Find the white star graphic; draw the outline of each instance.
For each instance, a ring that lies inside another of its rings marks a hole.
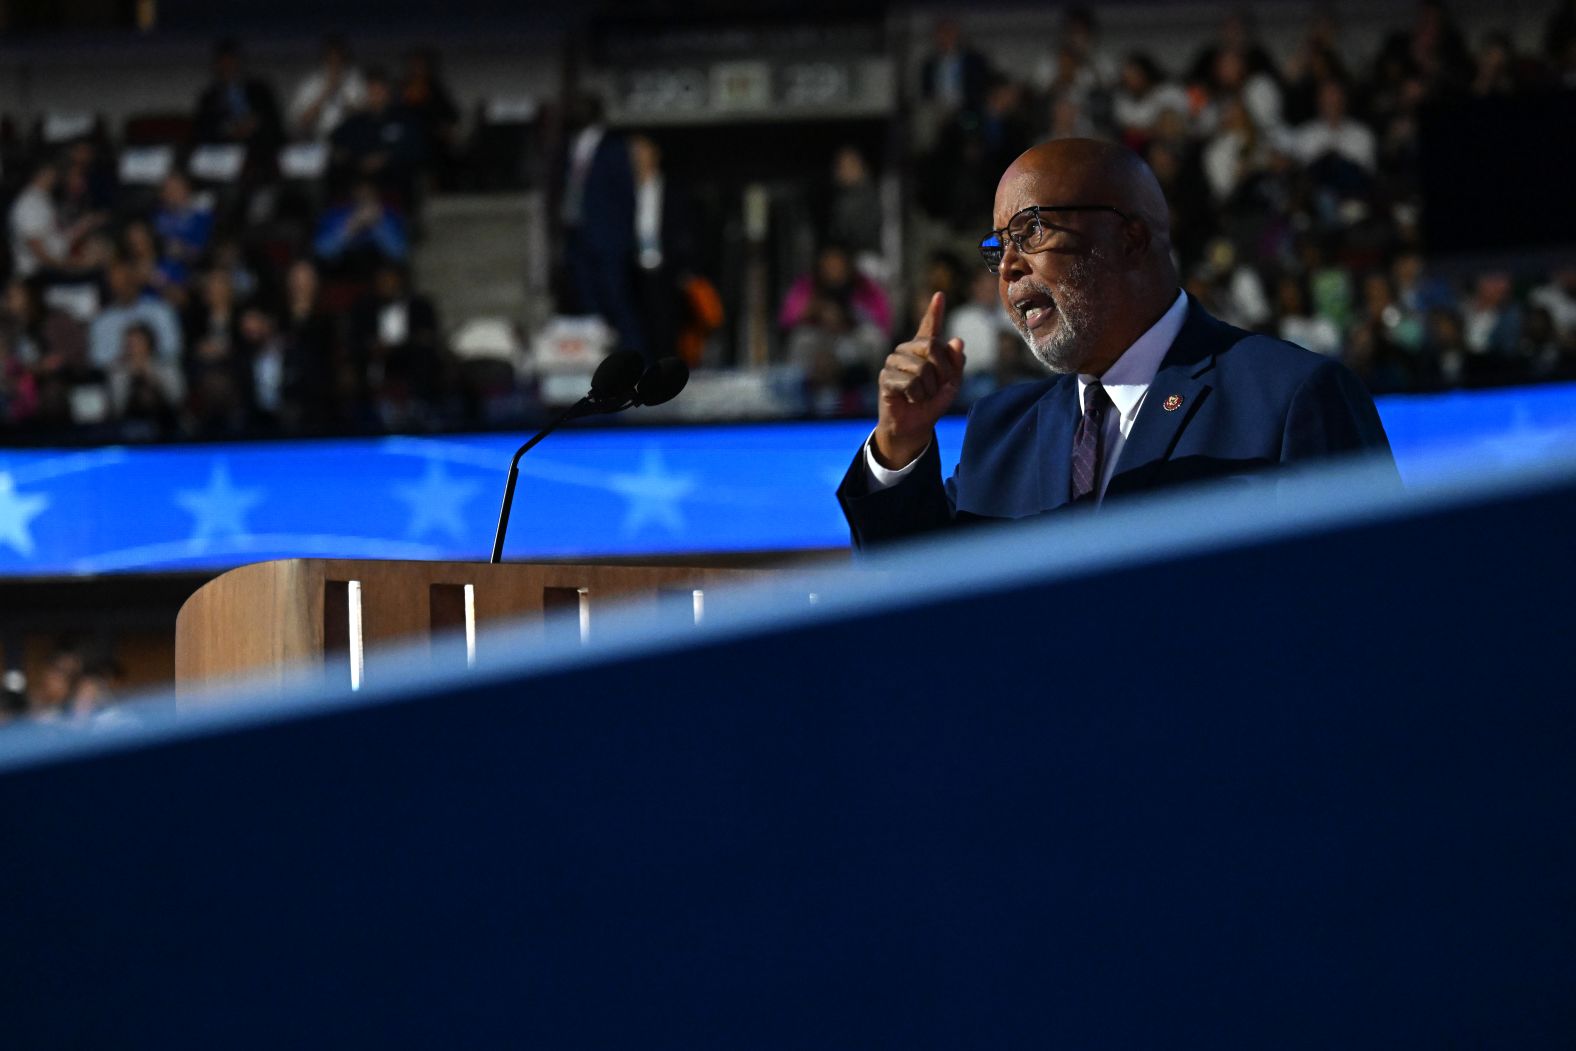
[[[464,506],[482,487],[477,482],[456,480],[450,477],[440,460],[428,459],[423,477],[417,482],[395,484],[392,488],[396,497],[410,505],[411,515],[407,536],[418,539],[435,529],[458,541],[464,541],[470,526],[463,512]]]
[[[178,490],[175,496],[175,502],[196,517],[191,540],[199,541],[222,536],[241,536],[249,533],[245,520],[246,514],[264,500],[264,490],[257,488],[237,488],[232,483],[227,462],[223,458],[215,460],[206,489],[199,490]]]
[[[50,505],[49,497],[41,494],[21,495],[16,492],[12,477],[9,472],[0,472],[0,542],[9,546],[25,558],[31,558],[36,548],[29,528],[32,520]]]
[[[608,487],[629,500],[629,506],[622,524],[622,531],[627,536],[635,534],[649,521],[659,521],[669,532],[677,534],[683,531],[686,522],[679,502],[696,487],[695,475],[669,473],[657,446],[647,445],[643,452],[640,474],[612,474]]]
[[[1541,461],[1557,450],[1569,449],[1574,431],[1569,425],[1541,426],[1533,421],[1531,414],[1525,404],[1517,404],[1513,409],[1509,426],[1505,431],[1481,442],[1482,447],[1494,455],[1501,463],[1514,464]]]

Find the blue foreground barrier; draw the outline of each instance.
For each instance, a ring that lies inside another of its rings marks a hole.
[[[361,693],[314,688],[273,704],[245,698],[183,715],[154,700],[123,728],[73,737],[37,728],[0,734],[0,899],[11,904],[0,951],[6,1044],[18,1047],[536,1046],[557,1048],[1570,1046],[1576,1039],[1576,716],[1568,653],[1576,579],[1576,464],[1562,463],[1398,491],[1354,467],[1290,479],[1274,493],[1209,491],[908,546],[861,566],[708,601],[705,623],[682,630],[638,614],[598,622],[590,643],[528,647],[510,632],[487,635],[474,672],[441,675],[403,652],[370,663]]]

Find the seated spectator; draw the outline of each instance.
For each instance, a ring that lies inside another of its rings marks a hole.
[[[318,274],[312,261],[302,259],[292,264],[286,275],[285,308],[280,327],[281,347],[278,408],[280,425],[286,433],[308,433],[326,428],[333,419],[337,376],[337,322],[323,310],[320,299]]]
[[[277,290],[273,285],[271,272],[249,257],[238,238],[231,236],[216,240],[209,261],[209,269],[224,270],[228,274],[235,300],[242,302],[248,302],[258,299],[277,299]]]
[[[813,271],[797,278],[789,288],[779,314],[779,326],[787,332],[810,317],[812,305],[817,296],[831,297],[846,307],[855,325],[869,325],[884,336],[891,330],[891,309],[887,294],[878,284],[855,269],[845,249],[838,245],[826,245],[819,253]]]
[[[423,429],[430,426],[441,398],[446,362],[436,309],[429,298],[411,291],[403,268],[387,262],[375,271],[372,291],[353,308],[350,324],[351,349],[382,426],[389,430]]]
[[[239,354],[250,362],[255,424],[273,431],[280,425],[284,396],[285,366],[285,345],[275,318],[266,311],[254,306],[242,311],[238,328]]]
[[[1187,78],[1190,82],[1219,88],[1219,83],[1210,84],[1220,73],[1222,56],[1230,56],[1242,66],[1244,76],[1264,75],[1273,81],[1277,74],[1274,61],[1267,50],[1257,38],[1248,14],[1242,10],[1229,12],[1223,19],[1217,37],[1196,54],[1188,70]],[[1255,118],[1262,120],[1260,114],[1254,113]]]
[[[1045,97],[1070,101],[1094,126],[1102,126],[1109,115],[1111,90],[1117,79],[1117,62],[1098,44],[1098,29],[1092,12],[1088,7],[1075,6],[1065,9],[1055,49],[1045,53],[1036,66],[1031,80],[1035,90]]]
[[[1309,299],[1303,279],[1288,273],[1280,278],[1275,289],[1279,316],[1276,334],[1280,338],[1326,356],[1340,357],[1342,349],[1341,332],[1329,319],[1312,312],[1309,308]]]
[[[1233,100],[1239,101],[1257,127],[1267,130],[1278,130],[1282,124],[1282,96],[1280,87],[1271,73],[1251,70],[1243,53],[1233,50],[1222,50],[1216,56],[1205,84],[1211,101],[1208,114],[1200,119],[1206,128],[1218,126],[1222,105]]]
[[[1496,272],[1480,275],[1476,280],[1472,294],[1463,307],[1464,341],[1473,353],[1507,355],[1513,352],[1520,336],[1521,312],[1514,300],[1510,274]]]
[[[0,337],[6,340],[17,360],[37,373],[40,383],[47,376],[57,374],[73,378],[86,377],[93,371],[88,359],[88,345],[86,327],[64,312],[48,306],[38,284],[18,280],[10,283],[0,304]]]
[[[71,143],[66,149],[60,163],[61,175],[56,199],[62,223],[73,225],[92,219],[91,226],[95,229],[105,224],[115,206],[119,188],[114,164],[102,155],[98,145],[92,138],[81,138]]]
[[[416,174],[426,160],[427,150],[421,126],[396,102],[387,73],[378,67],[370,67],[365,74],[365,105],[346,118],[331,134],[332,159],[340,185],[355,179],[373,180],[385,196],[392,194],[408,209],[414,202]]]
[[[86,236],[103,223],[103,216],[97,213],[88,214],[71,225],[62,224],[53,196],[60,183],[61,169],[55,162],[44,162],[37,167],[12,204],[9,216],[9,234],[14,271],[17,277],[38,279],[47,282],[77,279],[91,262],[81,247]]]
[[[82,676],[86,661],[82,651],[68,640],[62,640],[48,659],[29,697],[29,713],[34,719],[47,720],[60,719]]]
[[[1294,156],[1305,165],[1310,166],[1333,156],[1370,173],[1375,169],[1376,143],[1373,131],[1347,113],[1347,91],[1339,81],[1331,79],[1321,83],[1318,92],[1318,114],[1316,118],[1294,129],[1289,140],[1289,147]]]
[[[42,358],[48,340],[42,329],[46,310],[37,286],[18,278],[6,284],[0,303],[0,337],[14,360],[25,366],[32,366]]]
[[[110,657],[95,657],[85,664],[65,707],[65,716],[75,725],[102,726],[128,718],[121,709],[115,707],[117,686],[124,677],[122,669]]]
[[[228,272],[209,270],[202,280],[201,291],[188,314],[185,365],[194,437],[205,439],[235,437],[248,433],[253,419],[254,376],[241,331],[241,307],[235,302]]]
[[[1190,291],[1196,290],[1210,311],[1227,323],[1249,330],[1257,330],[1270,320],[1272,312],[1259,275],[1254,268],[1239,262],[1234,244],[1224,238],[1216,238],[1207,245],[1203,259],[1194,271],[1194,279],[1188,286]]]
[[[206,251],[213,236],[214,222],[213,211],[195,199],[189,179],[181,172],[172,172],[161,185],[159,204],[153,215],[153,227],[159,243],[161,264],[169,269],[172,279],[183,283]]]
[[[356,182],[350,201],[328,208],[320,218],[313,245],[316,257],[328,268],[345,275],[368,276],[381,262],[401,263],[406,259],[409,247],[404,223],[400,216],[385,204],[374,182],[364,179]]]
[[[1113,102],[1113,118],[1122,141],[1132,148],[1141,151],[1153,135],[1163,113],[1169,111],[1185,116],[1189,113],[1189,103],[1186,93],[1180,85],[1167,80],[1157,63],[1147,54],[1135,51],[1123,62]]]
[[[123,228],[118,249],[120,256],[132,270],[142,294],[162,297],[175,302],[185,295],[181,287],[187,276],[185,265],[172,261],[167,263],[160,258],[157,238],[151,222],[141,219],[133,219]]]
[[[289,108],[289,125],[291,133],[298,138],[323,141],[349,116],[363,105],[365,100],[365,86],[360,71],[352,64],[349,44],[342,36],[332,35],[324,41],[322,55],[322,65],[307,76],[297,88]]]
[[[1216,203],[1223,205],[1233,199],[1242,185],[1253,176],[1270,168],[1276,145],[1273,136],[1265,134],[1240,98],[1232,97],[1222,102],[1217,128],[1204,147],[1200,157],[1202,170],[1209,183],[1211,193]]]
[[[121,425],[121,439],[131,441],[150,441],[172,438],[177,432],[185,382],[177,364],[160,356],[156,348],[156,337],[152,327],[142,323],[133,323],[124,329],[122,355],[107,369],[113,413]]]
[[[1515,356],[1526,363],[1529,373],[1538,380],[1569,379],[1576,374],[1576,346],[1563,344],[1556,331],[1551,311],[1541,306],[1532,306],[1526,311]],[[0,420],[4,411],[0,410]]]
[[[1388,338],[1382,324],[1365,320],[1358,323],[1349,334],[1344,356],[1345,362],[1372,392],[1379,393],[1393,393],[1409,389],[1415,385],[1414,362]]]
[[[37,389],[33,372],[22,358],[12,330],[0,326],[0,434],[25,424],[37,408]]]
[[[1467,377],[1467,360],[1471,352],[1465,342],[1459,315],[1452,308],[1436,307],[1428,312],[1425,325],[1424,349],[1441,381],[1448,386],[1460,386]]]
[[[237,144],[247,147],[248,164],[272,164],[277,150],[284,138],[277,100],[272,89],[265,81],[246,76],[240,44],[231,38],[216,43],[213,54],[213,78],[199,95],[194,114],[194,134],[197,142],[205,144]]]
[[[1016,335],[1016,331],[1007,319],[999,297],[997,277],[981,267],[972,277],[968,300],[955,305],[949,304],[945,317],[945,339],[959,338],[963,341],[965,354],[964,375],[964,398],[969,401],[994,388],[997,351],[1002,333]]]
[[[861,394],[871,384],[883,352],[883,336],[867,324],[858,324],[842,300],[830,295],[817,294],[811,300],[799,324],[794,327],[787,342],[787,360],[804,374],[805,410],[815,415],[848,415],[864,412],[869,408]]]
[[[1533,289],[1528,296],[1529,304],[1548,310],[1557,334],[1561,340],[1569,340],[1576,336],[1576,266],[1567,265],[1556,270],[1549,281]]]
[[[172,363],[180,361],[183,343],[179,321],[172,306],[163,299],[145,294],[137,272],[129,262],[116,259],[107,270],[110,301],[90,325],[90,361],[98,368],[107,369],[122,357],[125,331],[134,324],[146,325],[154,334],[155,350],[161,360]]]
[[[1425,318],[1429,311],[1437,307],[1455,309],[1457,296],[1448,282],[1427,275],[1423,256],[1414,250],[1399,253],[1390,268],[1397,301],[1403,311]]]
[[[1362,282],[1362,322],[1375,327],[1385,340],[1402,350],[1409,352],[1420,351],[1423,340],[1423,320],[1421,316],[1404,309],[1397,298],[1389,276],[1381,269],[1366,274]]]
[[[411,117],[421,130],[427,153],[425,162],[441,186],[451,186],[459,135],[460,111],[451,91],[441,76],[437,54],[432,48],[420,47],[406,53],[404,74],[398,92],[398,105]]]

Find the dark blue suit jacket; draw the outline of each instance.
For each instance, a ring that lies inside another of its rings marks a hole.
[[[628,143],[621,135],[610,131],[605,133],[594,152],[586,173],[582,200],[580,230],[583,235],[581,250],[589,251],[603,259],[627,265],[631,262],[635,235],[635,184]]]
[[[1372,399],[1357,377],[1341,364],[1281,340],[1249,333],[1212,317],[1190,296],[1184,324],[1156,375],[1120,454],[1104,500],[1192,481],[1253,474],[1267,468],[1343,453],[1376,452],[1391,462],[1388,442]],[[1043,381],[1016,385],[982,398],[970,412],[962,452],[953,476],[942,484],[940,458],[934,442],[911,473],[892,488],[871,492],[861,448],[837,492],[857,548],[969,521],[1020,519],[1068,506],[1072,441],[1080,414],[1076,375],[1060,375]]]

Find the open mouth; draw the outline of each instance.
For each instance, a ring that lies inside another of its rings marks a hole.
[[[1032,288],[1028,288],[1011,298],[1012,306],[1025,326],[1032,331],[1048,325],[1056,313],[1055,301],[1048,293]]]

